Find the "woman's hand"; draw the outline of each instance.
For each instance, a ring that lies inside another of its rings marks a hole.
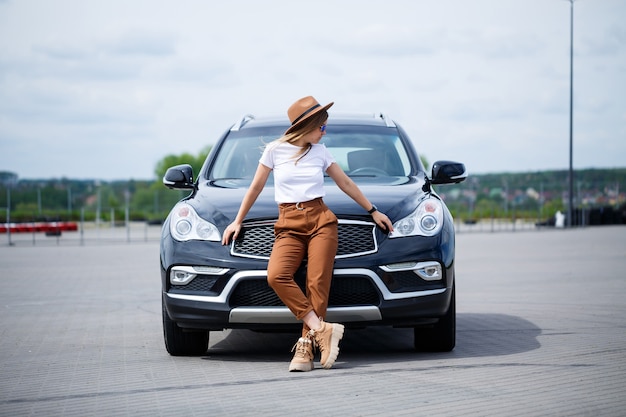
[[[371,214],[373,219],[378,226],[386,233],[389,233],[393,231],[393,226],[389,218],[383,213],[379,211],[375,211],[375,212]]]
[[[229,244],[231,240],[231,235],[233,240],[236,240],[239,235],[240,232],[242,227],[240,223],[236,223],[234,222],[227,226],[227,227],[224,231],[223,235],[222,242],[223,245],[227,245]]]

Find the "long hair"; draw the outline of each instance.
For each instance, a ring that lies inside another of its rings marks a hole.
[[[297,141],[305,135],[316,129],[318,129],[328,120],[328,114],[326,110],[317,113],[305,119],[297,129],[279,138],[278,141],[292,144]],[[307,144],[294,155],[296,159],[296,163],[309,152],[311,148],[311,144]]]

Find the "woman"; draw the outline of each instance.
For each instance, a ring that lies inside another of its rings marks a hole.
[[[317,346],[321,353],[320,362],[323,368],[330,369],[335,362],[339,351],[339,342],[343,336],[344,328],[343,324],[323,322],[327,309],[334,262],[338,243],[337,218],[323,202],[324,190],[324,171],[332,178],[340,189],[371,214],[378,226],[389,231],[394,230],[388,217],[376,209],[338,165],[326,147],[319,143],[326,131],[327,111],[334,103],[322,107],[313,97],[309,96],[296,101],[287,111],[291,124],[284,135],[266,146],[251,184],[244,197],[235,220],[225,229],[222,242],[224,246],[239,236],[245,217],[264,187],[271,171],[274,171],[275,199],[279,206],[279,217],[274,227],[275,241],[268,265],[268,284],[299,321],[303,321],[302,335],[294,346],[295,352],[288,371],[311,371],[314,367],[313,346]],[[306,254],[308,258],[306,295],[293,279]]]

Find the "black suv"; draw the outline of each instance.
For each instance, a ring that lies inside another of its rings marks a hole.
[[[467,175],[463,164],[441,160],[433,164],[431,175],[427,174],[408,136],[400,126],[383,115],[339,117],[331,114],[322,141],[341,167],[359,186],[364,193],[394,224],[394,231],[389,234],[378,228],[367,213],[327,178],[325,202],[338,218],[339,242],[326,320],[345,324],[347,328],[380,325],[414,328],[414,348],[423,351],[451,351],[455,345],[455,240],[453,220],[446,206],[433,189],[432,185],[462,182]],[[266,268],[274,240],[273,225],[278,215],[271,178],[245,220],[242,236],[228,246],[221,245],[222,232],[233,219],[256,170],[263,146],[281,136],[290,125],[287,119],[245,116],[224,133],[209,154],[197,178],[188,164],[171,167],[162,180],[169,189],[189,189],[191,194],[173,207],[163,226],[160,249],[163,327],[166,349],[172,355],[196,355],[206,353],[210,332],[226,329],[281,330],[292,326],[295,332],[302,327],[266,283]],[[305,260],[296,276],[296,281],[304,288],[307,264]]]

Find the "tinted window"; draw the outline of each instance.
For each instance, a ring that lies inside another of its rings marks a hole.
[[[410,159],[404,146],[395,129],[370,126],[338,126],[328,125],[327,134],[323,137],[322,142],[333,155],[341,168],[351,176],[407,176],[411,173]],[[259,159],[265,145],[278,138],[284,131],[284,127],[268,128],[245,129],[235,132],[230,132],[215,157],[210,176],[213,179],[251,179],[256,171]]]

